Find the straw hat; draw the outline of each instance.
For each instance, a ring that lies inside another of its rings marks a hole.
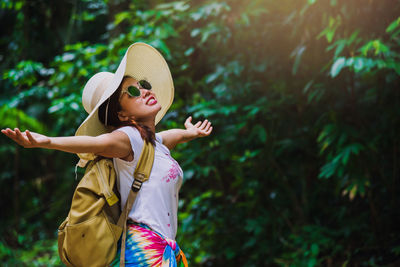
[[[155,121],[156,125],[166,113],[172,103],[174,95],[174,89],[172,77],[168,66],[162,55],[154,48],[147,44],[138,42],[133,44],[128,48],[115,73],[107,72],[100,72],[91,77],[85,86],[82,95],[82,103],[86,111],[89,115],[78,128],[75,135],[82,135],[97,136],[104,133],[110,132],[110,129],[100,122],[98,115],[98,110],[101,104],[109,98],[117,89],[125,75],[129,75],[137,80],[147,80],[152,86],[152,90],[155,94],[157,99],[161,106],[161,110],[156,115]],[[82,158],[88,158],[83,154],[77,154]]]

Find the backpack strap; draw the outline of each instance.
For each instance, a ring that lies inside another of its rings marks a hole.
[[[143,147],[141,154],[134,173],[134,180],[131,187],[128,197],[123,210],[119,219],[117,225],[123,228],[121,247],[120,260],[120,267],[125,266],[125,250],[126,236],[127,226],[126,221],[134,203],[138,193],[142,185],[142,183],[148,180],[150,175],[154,160],[154,146],[150,143],[145,141]]]

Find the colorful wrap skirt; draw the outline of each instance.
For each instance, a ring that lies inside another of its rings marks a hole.
[[[144,224],[128,222],[127,229],[125,256],[125,266],[134,267],[151,267],[155,266],[168,267],[188,267],[187,261],[185,255],[180,249],[176,241],[170,239],[163,236],[146,225]],[[120,258],[120,241],[119,244],[117,255],[111,266],[118,267]]]

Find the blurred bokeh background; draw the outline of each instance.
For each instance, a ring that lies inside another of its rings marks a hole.
[[[400,266],[400,0],[198,0],[192,1],[52,0],[0,0],[0,127],[18,127],[54,136],[72,135],[86,116],[80,100],[83,86],[92,75],[100,71],[115,71],[127,47],[138,40],[153,45],[164,55],[171,69],[175,85],[175,100],[171,109],[158,126],[158,131],[175,127],[182,128],[186,116],[193,115],[195,121],[208,118],[215,126],[211,136],[178,146],[172,153],[184,170],[184,182],[180,196],[179,229],[177,239],[193,266]],[[0,141],[0,261],[2,266],[61,266],[57,253],[56,235],[58,226],[67,215],[73,191],[84,170],[79,168],[77,180],[73,171],[78,156],[56,151],[21,148],[2,135]]]

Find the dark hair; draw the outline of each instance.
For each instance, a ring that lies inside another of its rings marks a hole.
[[[119,86],[115,92],[105,102],[101,104],[98,110],[98,116],[100,121],[105,125],[105,116],[107,104],[108,104],[107,121],[107,126],[111,126],[116,128],[120,128],[126,126],[131,126],[137,128],[141,136],[146,142],[150,142],[151,144],[155,145],[155,134],[150,129],[150,128],[137,122],[133,120],[127,121],[120,121],[118,117],[118,112],[122,110],[119,100],[122,88],[122,84],[124,80],[128,78],[133,78],[130,76],[124,76]]]

